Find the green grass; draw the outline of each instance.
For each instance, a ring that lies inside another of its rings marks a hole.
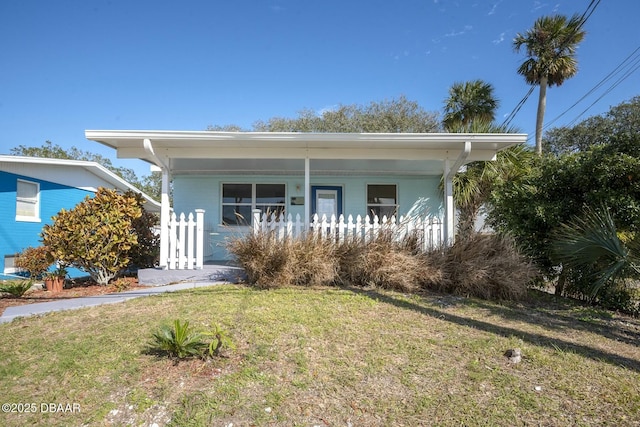
[[[51,426],[118,425],[233,426],[392,425],[492,425],[637,425],[640,415],[640,321],[538,295],[523,304],[502,304],[440,295],[410,296],[397,293],[330,288],[291,288],[263,291],[237,286],[218,286],[133,300],[120,304],[17,320],[0,326],[3,342],[0,348],[0,387],[3,403],[79,403],[81,413],[0,413],[0,425],[12,426],[33,425]],[[213,321],[230,333],[235,348],[224,351],[221,359],[178,361],[149,352],[147,346],[153,332],[174,319],[188,320],[195,327],[207,327]],[[507,348],[521,347],[524,361],[514,366],[502,356]]]

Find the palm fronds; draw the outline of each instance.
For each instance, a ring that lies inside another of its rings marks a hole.
[[[566,224],[562,224],[560,228],[555,234],[552,249],[552,254],[555,260],[563,264],[563,268],[585,272],[592,283],[589,290],[593,298],[605,285],[623,280],[640,273],[640,259],[637,244],[631,241],[626,244],[620,240],[613,218],[606,208],[595,209],[586,209],[583,215]]]

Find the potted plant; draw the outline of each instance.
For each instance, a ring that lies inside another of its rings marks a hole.
[[[64,287],[65,280],[67,273],[66,269],[62,266],[59,266],[56,270],[47,273],[44,278],[45,285],[48,291],[55,292],[53,293],[61,292]]]

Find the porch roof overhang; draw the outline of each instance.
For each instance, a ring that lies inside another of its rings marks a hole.
[[[471,149],[463,163],[494,159],[497,152],[510,146],[526,142],[526,134],[401,133],[315,133],[259,132],[179,131],[134,130],[85,130],[86,138],[116,149],[118,158],[138,158],[168,169],[173,174],[206,173],[303,173],[305,165],[297,160],[312,159],[314,173],[325,174],[346,174],[362,172],[424,174],[443,174],[446,160],[457,161],[465,152],[465,143],[471,143]]]

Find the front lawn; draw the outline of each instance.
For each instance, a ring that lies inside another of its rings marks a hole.
[[[261,426],[492,425],[616,425],[639,425],[640,409],[640,321],[538,294],[522,304],[502,304],[435,294],[408,296],[400,293],[330,288],[291,288],[263,291],[227,284],[137,299],[124,303],[24,319],[0,326],[3,342],[0,348],[0,387],[3,403],[16,404],[0,415],[0,425],[82,426],[87,425]],[[230,333],[236,346],[208,363],[198,360],[175,362],[148,351],[147,344],[158,327],[177,318],[201,327],[215,322]],[[508,349],[518,347],[522,352],[522,362],[512,365],[502,354]]]

